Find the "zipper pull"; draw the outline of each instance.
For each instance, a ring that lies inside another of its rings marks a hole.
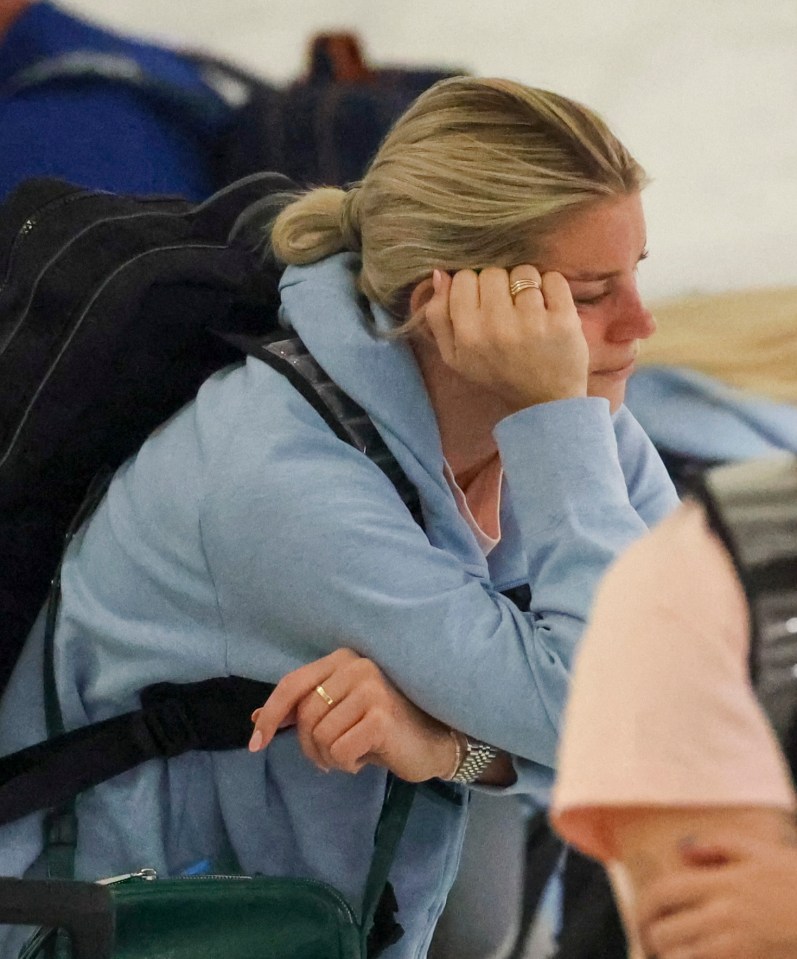
[[[158,878],[157,870],[147,867],[137,871],[97,880],[95,884],[104,885],[109,885],[133,879],[141,879],[151,881]]]

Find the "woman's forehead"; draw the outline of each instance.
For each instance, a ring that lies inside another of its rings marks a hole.
[[[546,240],[540,264],[543,268],[554,269],[565,274],[570,281],[589,282],[607,279],[636,265],[644,251],[646,240],[646,226],[639,192],[597,202],[577,212],[553,230]]]

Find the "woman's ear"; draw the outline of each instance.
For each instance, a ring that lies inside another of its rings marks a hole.
[[[412,290],[409,303],[410,311],[410,316],[415,316],[428,302],[434,295],[434,289],[431,277],[428,277],[417,284]]]

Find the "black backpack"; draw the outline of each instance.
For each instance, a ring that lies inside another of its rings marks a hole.
[[[0,539],[0,693],[5,686],[24,641],[44,601],[62,551],[66,531],[98,472],[110,472],[135,451],[147,435],[190,399],[207,375],[251,352],[280,370],[305,396],[340,437],[364,450],[384,469],[416,514],[415,494],[363,411],[327,380],[297,339],[276,328],[278,270],[253,251],[262,237],[256,232],[294,186],[284,175],[262,172],[236,182],[199,205],[172,198],[138,198],[84,190],[59,180],[33,179],[20,186],[0,208]]]
[[[136,449],[150,431],[188,400],[208,374],[241,355],[206,330],[210,326],[234,333],[263,333],[274,327],[276,280],[245,245],[226,242],[231,229],[245,208],[292,187],[285,177],[263,173],[238,182],[198,206],[176,198],[136,198],[84,190],[62,181],[38,178],[21,185],[0,208],[0,537],[5,558],[0,566],[0,691],[4,687],[25,638],[42,603],[60,555],[67,526],[100,468],[114,468]]]

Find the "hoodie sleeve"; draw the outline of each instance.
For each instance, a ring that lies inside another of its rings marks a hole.
[[[304,413],[304,429],[274,429],[255,444],[245,430],[233,432],[222,462],[216,463],[201,512],[203,541],[227,635],[229,671],[270,679],[344,645],[374,660],[409,698],[437,718],[520,757],[541,784],[550,780],[571,664],[597,583],[610,562],[648,527],[630,499],[607,401],[598,399],[560,401],[522,411],[499,423],[496,434],[527,561],[527,574],[533,597],[531,610],[524,614],[496,591],[486,574],[430,541],[410,516],[383,473],[358,452],[337,440],[313,412]],[[648,472],[641,467],[635,486],[643,488]]]

